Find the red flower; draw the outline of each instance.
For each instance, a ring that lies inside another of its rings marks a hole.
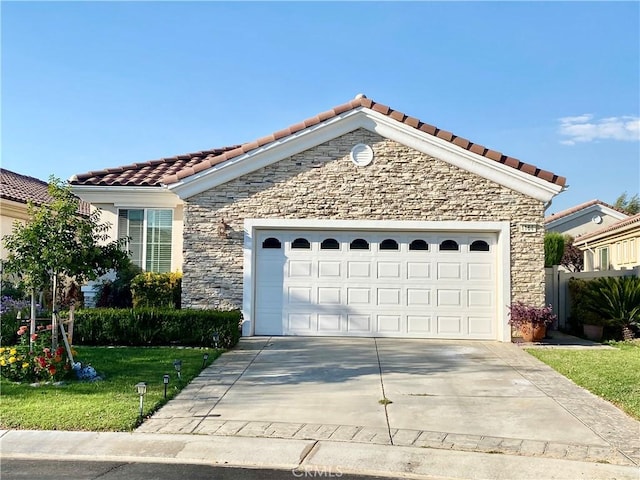
[[[38,337],[38,334],[35,333],[31,335],[31,339],[32,341],[36,341]]]
[[[17,332],[17,335],[21,336],[27,332],[28,328],[27,326],[21,326]]]
[[[41,368],[44,368],[46,366],[46,362],[44,358],[42,357],[37,357],[36,360]]]
[[[56,357],[57,356],[61,356],[64,352],[64,348],[62,347],[58,347],[55,352]]]
[[[46,327],[47,330],[52,330],[52,328],[53,328],[51,324],[48,324]]]
[[[50,365],[48,370],[49,370],[50,375],[54,376],[56,372],[56,368],[52,365]]]

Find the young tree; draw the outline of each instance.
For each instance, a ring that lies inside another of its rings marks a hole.
[[[15,223],[13,233],[2,238],[9,253],[5,267],[8,272],[16,274],[31,291],[32,305],[31,334],[35,333],[35,296],[38,291],[45,289],[52,281],[54,314],[52,319],[54,346],[57,339],[56,296],[56,287],[58,279],[63,275],[80,283],[94,279],[119,266],[127,258],[127,253],[121,249],[119,242],[107,242],[109,225],[100,222],[100,212],[95,211],[89,215],[81,215],[79,211],[79,200],[71,191],[70,187],[51,175],[48,192],[52,199],[49,204],[35,205],[30,203],[28,207],[30,220],[27,224]]]
[[[623,192],[616,200],[614,206],[619,209],[630,215],[634,215],[640,212],[640,198],[637,193],[630,197],[628,196],[627,192]]]
[[[545,267],[549,267],[560,264],[564,250],[564,238],[562,234],[555,232],[546,232],[544,239]]]
[[[560,264],[566,268],[571,272],[581,272],[584,268],[584,252],[582,251],[574,245],[574,238],[569,235],[564,235],[564,252]]]

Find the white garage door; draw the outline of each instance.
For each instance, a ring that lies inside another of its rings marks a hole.
[[[255,335],[389,336],[394,337],[496,339],[496,235],[489,233],[464,233],[309,231],[259,231],[256,243],[256,285]]]

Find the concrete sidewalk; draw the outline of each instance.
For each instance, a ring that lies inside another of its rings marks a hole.
[[[310,472],[316,477],[336,477],[346,473],[387,476],[393,478],[437,479],[494,479],[498,480],[597,479],[638,480],[640,474],[639,467],[537,457],[529,457],[413,447],[289,439],[163,434],[33,431],[1,431],[0,436],[1,458],[60,459],[68,460],[204,464],[282,469],[284,478],[300,478],[302,471]]]

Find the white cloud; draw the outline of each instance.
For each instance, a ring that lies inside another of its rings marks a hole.
[[[608,117],[600,119],[595,119],[593,114],[582,114],[584,115],[564,117],[559,119],[560,124],[559,133],[567,138],[560,142],[567,145],[573,145],[579,142],[590,142],[596,140],[635,141],[640,141],[640,117],[634,116],[630,116]]]

